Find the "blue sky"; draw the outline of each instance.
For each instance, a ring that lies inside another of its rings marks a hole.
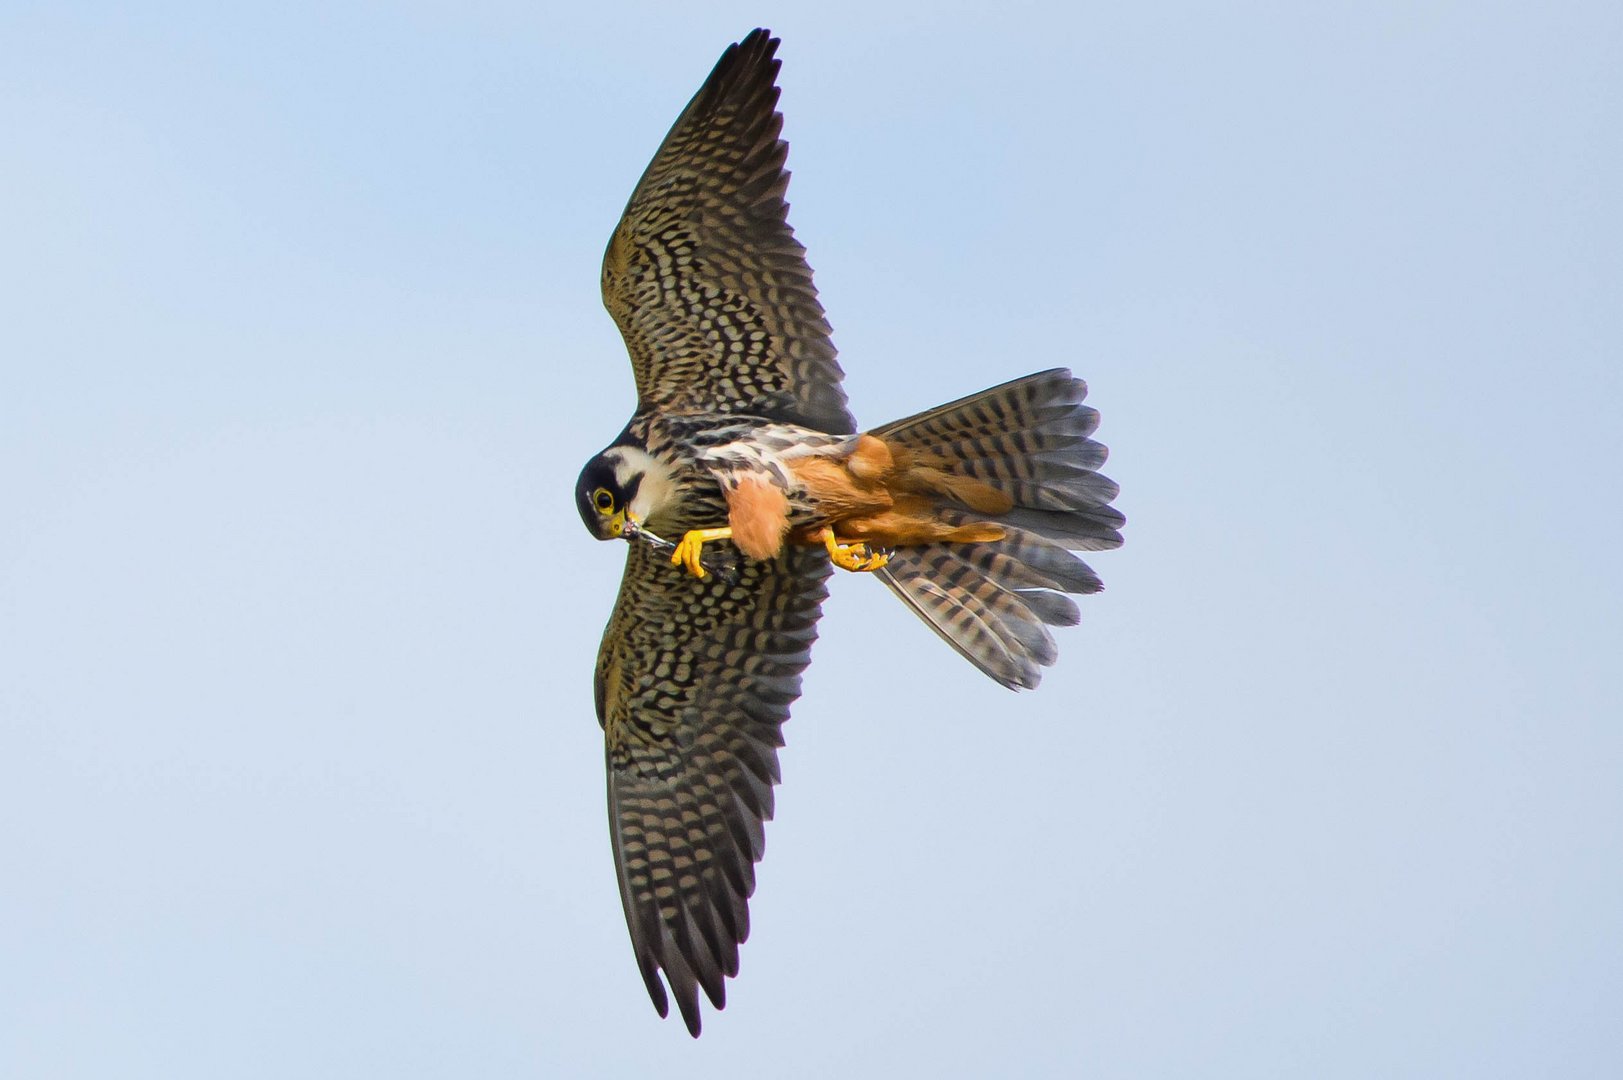
[[[749,1066],[773,1075],[1613,1077],[1623,1066],[1623,703],[1619,697],[1623,306],[1623,16],[1615,4],[859,5],[144,5],[11,3],[0,12],[0,934],[0,1073],[44,1077],[709,1075]],[[635,970],[611,873],[589,673],[623,556],[585,536],[569,500],[578,466],[618,431],[632,405],[629,365],[596,293],[600,251],[642,165],[723,47],[762,22],[780,33],[793,222],[810,251],[860,422],[872,424],[1060,363],[1089,379],[1128,521],[1126,547],[1091,560],[1106,580],[1039,691],[1013,696],[973,671],[869,579],[840,576],[794,718],[741,976],[698,1044],[651,1012]]]

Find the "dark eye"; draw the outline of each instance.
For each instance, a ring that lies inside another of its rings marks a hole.
[[[596,507],[600,510],[605,511],[613,510],[614,500],[612,494],[606,489],[600,488],[595,491],[593,496]]]

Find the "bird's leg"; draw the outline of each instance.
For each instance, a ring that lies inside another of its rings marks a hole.
[[[693,530],[688,531],[676,545],[671,556],[672,565],[684,565],[689,573],[698,578],[704,578],[707,573],[701,562],[702,547],[706,541],[732,538],[732,531],[730,527]]]
[[[853,572],[871,572],[883,567],[889,562],[889,553],[872,548],[867,542],[847,543],[837,540],[832,526],[824,526],[820,535],[834,565]]]

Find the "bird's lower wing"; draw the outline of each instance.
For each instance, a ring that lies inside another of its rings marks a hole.
[[[701,986],[716,1008],[724,1006],[724,979],[738,972],[738,946],[749,934],[747,902],[754,889],[754,866],[764,851],[764,822],[772,816],[782,724],[800,690],[800,675],[809,660],[830,565],[820,549],[790,548],[769,562],[742,561],[735,576],[694,579],[649,544],[631,544],[622,588],[600,649],[596,685],[598,713],[605,730],[610,824],[619,886],[636,958],[650,996],[662,1017],[669,1010],[661,971],[691,1033],[700,1031],[698,991]]]

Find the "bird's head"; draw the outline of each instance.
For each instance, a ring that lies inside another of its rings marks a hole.
[[[599,540],[627,538],[659,510],[662,496],[668,486],[665,482],[666,471],[640,447],[618,444],[605,450],[587,462],[580,475],[576,490],[577,508],[589,532]]]

